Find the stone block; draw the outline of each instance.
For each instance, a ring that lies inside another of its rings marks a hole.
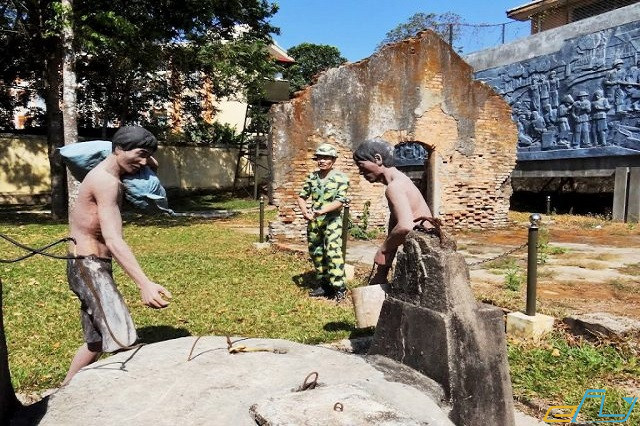
[[[355,266],[351,264],[346,264],[344,265],[345,275],[345,279],[348,281],[352,281],[355,277]]]
[[[507,315],[507,321],[506,325],[507,335],[515,337],[531,339],[538,339],[553,329],[554,319],[553,317],[538,313],[533,317],[521,312],[512,312]]]
[[[514,425],[513,400],[506,353],[503,315],[500,309],[475,302],[469,283],[468,267],[455,251],[455,244],[449,238],[412,232],[408,236],[396,266],[396,270],[389,294],[382,307],[369,355],[381,355],[406,365],[422,373],[441,385],[452,406],[450,417],[456,425]]]
[[[271,247],[271,244],[268,242],[264,242],[262,243],[258,242],[254,242],[253,245],[254,248],[258,250],[263,250],[267,249]]]
[[[640,337],[640,321],[625,317],[617,316],[605,313],[587,313],[589,314],[578,315],[567,317],[563,321],[571,327],[573,333],[578,334],[585,334],[597,337],[620,338],[633,338]]]

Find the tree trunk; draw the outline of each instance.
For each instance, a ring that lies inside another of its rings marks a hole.
[[[3,321],[2,296],[2,282],[0,279],[0,425],[8,425],[12,415],[15,411],[21,405],[15,395],[11,381],[8,360],[8,353],[5,336]]]
[[[63,133],[64,146],[78,142],[77,112],[76,91],[75,54],[73,48],[74,33],[72,15],[73,17],[73,0],[61,0],[62,9],[68,12],[63,28],[61,41],[62,47],[62,90],[63,104],[62,111]],[[79,183],[70,173],[67,175],[68,185],[68,206],[70,211],[77,197]]]
[[[46,67],[46,89],[45,93],[48,151],[50,167],[51,185],[51,206],[53,219],[66,219],[68,214],[66,169],[56,149],[64,146],[63,118],[61,109],[62,97],[62,52],[58,43],[50,42],[48,48]]]

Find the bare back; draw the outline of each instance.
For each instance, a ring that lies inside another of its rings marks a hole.
[[[77,255],[87,255],[92,254],[101,257],[111,257],[111,253],[105,243],[102,233],[98,211],[97,192],[118,184],[117,196],[108,200],[117,206],[120,206],[122,198],[121,182],[117,177],[107,171],[104,161],[89,172],[79,187],[77,199],[69,216],[70,233],[77,243]]]
[[[386,191],[387,198],[389,202],[389,206],[391,211],[391,222],[397,221],[400,217],[404,216],[409,220],[407,213],[410,214],[412,222],[421,217],[432,217],[432,213],[419,189],[415,185],[404,173],[398,171],[394,175],[393,179],[389,184]]]

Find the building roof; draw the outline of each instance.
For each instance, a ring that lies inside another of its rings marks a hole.
[[[550,8],[570,3],[572,0],[534,0],[527,3],[513,8],[506,11],[508,17],[515,20],[525,21],[530,19],[531,16]]]
[[[286,63],[294,63],[297,61],[291,57],[287,53],[287,52],[274,41],[267,48],[269,53],[276,61]]]

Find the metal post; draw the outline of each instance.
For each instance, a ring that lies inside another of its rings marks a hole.
[[[501,44],[505,44],[505,33],[506,25],[504,22],[502,25]]]
[[[343,260],[346,261],[347,240],[348,234],[349,217],[350,203],[350,199],[347,198],[343,206],[342,239],[342,248]]]
[[[256,136],[255,159],[253,166],[254,182],[253,195],[253,199],[257,199],[258,197],[258,172],[259,166],[260,138]]]
[[[452,48],[453,48],[453,24],[448,24],[449,28],[449,43]]]
[[[3,324],[2,299],[2,282],[0,279],[0,425],[8,424],[13,414],[21,405],[17,399],[11,382],[8,360],[8,352],[6,344],[5,335]]]
[[[538,227],[541,217],[539,214],[535,213],[530,216],[531,225],[529,229],[528,238],[528,251],[527,274],[527,289],[526,314],[530,316],[536,316],[536,298],[537,276],[537,256],[538,234]]]
[[[549,215],[551,214],[551,197],[552,196],[548,195],[546,197],[546,214]]]
[[[264,196],[262,195],[260,196],[259,207],[259,219],[260,223],[259,236],[259,242],[262,243],[264,242]]]

